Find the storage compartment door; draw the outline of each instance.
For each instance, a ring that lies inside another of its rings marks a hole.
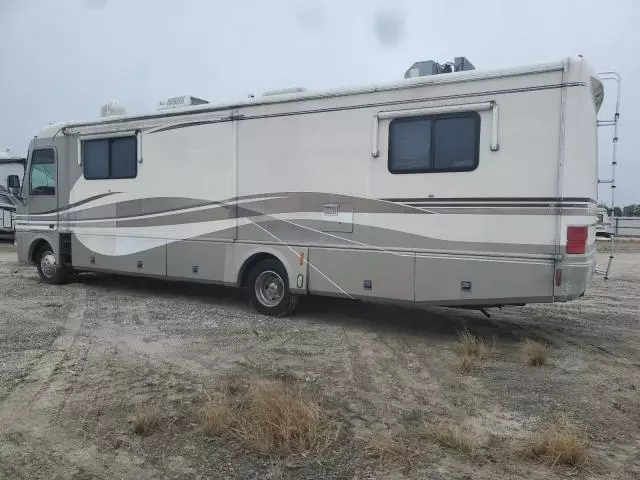
[[[416,259],[415,282],[416,304],[424,303],[444,305],[494,305],[508,303],[548,302],[553,299],[553,262],[544,260],[476,257],[472,256],[423,255],[417,254]]]
[[[377,300],[403,301],[414,302],[414,255],[409,253],[382,251],[318,248],[310,247],[310,253],[309,284],[308,289],[310,293],[314,293]]]
[[[166,240],[140,237],[131,237],[107,235],[81,234],[73,234],[72,239],[73,267],[80,269],[120,272],[140,275],[157,276],[166,276]]]

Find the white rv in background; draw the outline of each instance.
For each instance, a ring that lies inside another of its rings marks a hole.
[[[7,187],[8,176],[17,175],[21,182],[25,172],[26,162],[26,158],[13,154],[9,149],[4,151],[0,151],[0,185]]]
[[[14,219],[16,208],[13,195],[4,187],[0,185],[0,238],[15,235]]]
[[[15,232],[14,223],[14,219],[16,208],[16,200],[14,195],[19,193],[22,180],[25,172],[26,158],[14,155],[8,150],[0,153],[0,237],[13,236]]]
[[[71,271],[98,271],[246,287],[252,304],[263,314],[280,315],[291,312],[300,296],[312,294],[408,304],[478,307],[573,300],[583,294],[594,271],[597,180],[596,116],[603,99],[603,85],[582,58],[568,58],[559,62],[493,71],[476,71],[463,59],[452,66],[420,61],[407,71],[407,78],[392,84],[319,92],[290,90],[216,106],[187,96],[187,102],[166,101],[161,110],[143,115],[116,115],[85,122],[60,124],[46,128],[30,143],[27,173],[17,216],[17,249],[21,262],[35,264],[43,281],[54,284],[65,282]]]
[[[603,207],[599,207],[597,211],[596,236],[600,237],[609,238],[615,234],[615,228],[611,219],[608,213],[608,209]]]

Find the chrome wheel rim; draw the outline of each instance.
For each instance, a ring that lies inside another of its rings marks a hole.
[[[54,254],[50,251],[46,251],[41,257],[40,262],[41,271],[44,276],[49,279],[55,275],[57,270],[57,266]]]
[[[261,273],[257,278],[255,282],[255,293],[259,302],[266,307],[274,307],[280,304],[284,297],[285,289],[285,285],[283,279],[278,273],[269,270]]]

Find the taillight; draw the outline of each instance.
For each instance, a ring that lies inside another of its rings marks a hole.
[[[567,229],[567,239],[566,254],[582,254],[586,253],[588,233],[588,226],[569,226]]]

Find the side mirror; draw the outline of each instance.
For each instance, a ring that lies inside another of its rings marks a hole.
[[[18,175],[9,175],[7,178],[7,188],[10,189],[19,189],[20,187],[20,179]]]
[[[20,181],[20,177],[17,175],[9,175],[7,178],[7,189],[14,195],[19,195],[21,186]]]

